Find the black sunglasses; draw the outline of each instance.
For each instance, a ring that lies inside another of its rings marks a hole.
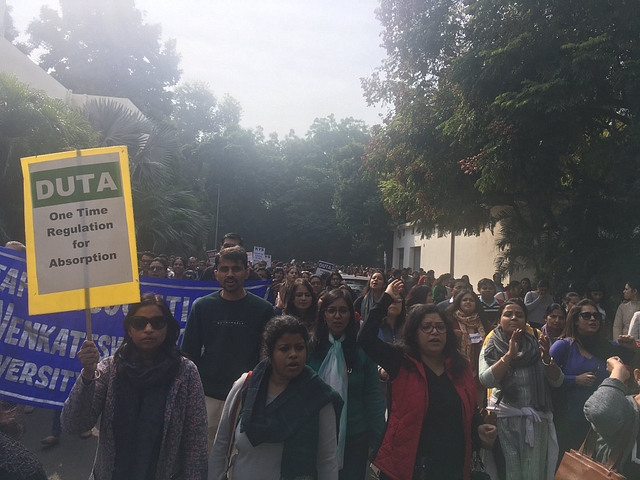
[[[165,316],[158,316],[151,318],[140,316],[135,316],[130,319],[130,325],[133,329],[138,330],[144,330],[149,322],[154,330],[159,330],[167,326],[168,322],[168,318]]]
[[[595,320],[599,321],[602,321],[603,317],[601,313],[599,312],[580,312],[580,317],[585,320],[589,320],[592,316]]]

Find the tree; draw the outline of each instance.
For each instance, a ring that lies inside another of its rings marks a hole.
[[[97,136],[89,124],[79,112],[71,109],[61,101],[49,97],[43,92],[32,89],[19,81],[14,77],[0,72],[0,206],[0,239],[2,244],[9,240],[24,241],[24,206],[23,185],[20,158],[57,152],[70,149],[96,147],[97,143]]]
[[[238,102],[228,95],[225,96],[222,102],[218,102],[215,96],[206,83],[198,82],[184,83],[176,88],[174,93],[172,118],[178,130],[179,140],[185,145],[205,140],[215,134],[223,132],[227,128],[238,125],[241,117],[241,108]]]
[[[178,147],[175,128],[166,124],[158,124],[112,100],[93,100],[84,105],[83,114],[98,133],[99,146],[125,145],[128,149],[137,242],[138,249],[185,254],[203,250],[210,220],[202,211],[202,205],[182,174],[178,160]]]
[[[637,117],[640,109],[640,25],[638,0],[610,7],[600,0],[579,2],[483,0],[472,2],[433,0],[421,3],[404,0],[383,0],[378,15],[384,27],[383,39],[389,56],[378,73],[363,82],[371,102],[390,100],[395,110],[374,137],[367,153],[368,168],[378,169],[386,206],[398,216],[414,221],[421,231],[431,234],[436,227],[457,232],[474,233],[501,220],[503,257],[501,266],[507,271],[523,264],[555,278],[558,286],[581,285],[594,277],[611,278],[637,272],[640,218],[634,205],[639,194],[640,152]]]
[[[142,13],[136,9],[132,0],[60,0],[60,13],[46,6],[41,7],[40,16],[28,26],[31,48],[41,49],[39,64],[66,87],[78,93],[129,98],[146,116],[158,120],[168,116],[172,108],[170,87],[176,84],[180,77],[179,56],[176,52],[174,39],[161,44],[161,27],[157,24],[144,23]]]

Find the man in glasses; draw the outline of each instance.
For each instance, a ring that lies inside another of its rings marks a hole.
[[[215,277],[223,288],[219,291],[196,300],[189,315],[183,338],[182,349],[198,367],[204,389],[207,409],[209,450],[211,450],[226,398],[234,382],[244,373],[253,369],[258,362],[263,328],[273,315],[273,308],[270,303],[244,290],[244,283],[249,274],[247,254],[241,246],[234,246],[229,248],[223,248],[215,258],[214,271]]]
[[[537,290],[528,292],[525,297],[525,303],[528,313],[528,323],[533,327],[541,329],[545,322],[545,315],[546,309],[555,301],[550,293],[550,283],[546,280],[540,280],[537,286]]]

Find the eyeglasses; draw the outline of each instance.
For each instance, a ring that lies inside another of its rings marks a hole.
[[[425,323],[419,325],[420,330],[424,333],[432,333],[434,329],[439,333],[445,333],[447,328],[445,324],[443,323],[439,323],[433,324],[429,323]]]
[[[349,309],[346,307],[328,307],[325,311],[326,311],[326,313],[332,316],[334,316],[338,313],[341,315],[345,315],[349,314]]]
[[[603,317],[601,313],[599,312],[580,312],[580,317],[585,320],[589,320],[593,317],[596,321],[602,321]]]
[[[154,272],[159,271],[161,271],[165,269],[163,266],[153,266],[149,267],[149,270]]]
[[[138,330],[144,330],[149,322],[154,330],[159,330],[167,326],[168,318],[164,316],[158,316],[150,318],[141,316],[135,316],[130,319],[130,324],[133,329]]]

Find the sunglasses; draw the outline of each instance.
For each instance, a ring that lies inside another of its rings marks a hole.
[[[138,330],[144,330],[149,322],[154,330],[159,330],[167,326],[168,322],[168,318],[164,316],[158,316],[150,318],[145,317],[141,316],[135,316],[130,319],[130,325],[133,329]]]
[[[151,271],[161,271],[165,269],[163,266],[152,266],[148,269]]]
[[[598,321],[602,321],[603,317],[601,313],[599,312],[580,312],[580,317],[585,320],[589,320],[593,317],[594,319]]]
[[[447,328],[445,324],[443,323],[438,323],[434,324],[420,324],[419,326],[420,330],[424,333],[431,333],[435,330],[439,333],[445,333]]]

